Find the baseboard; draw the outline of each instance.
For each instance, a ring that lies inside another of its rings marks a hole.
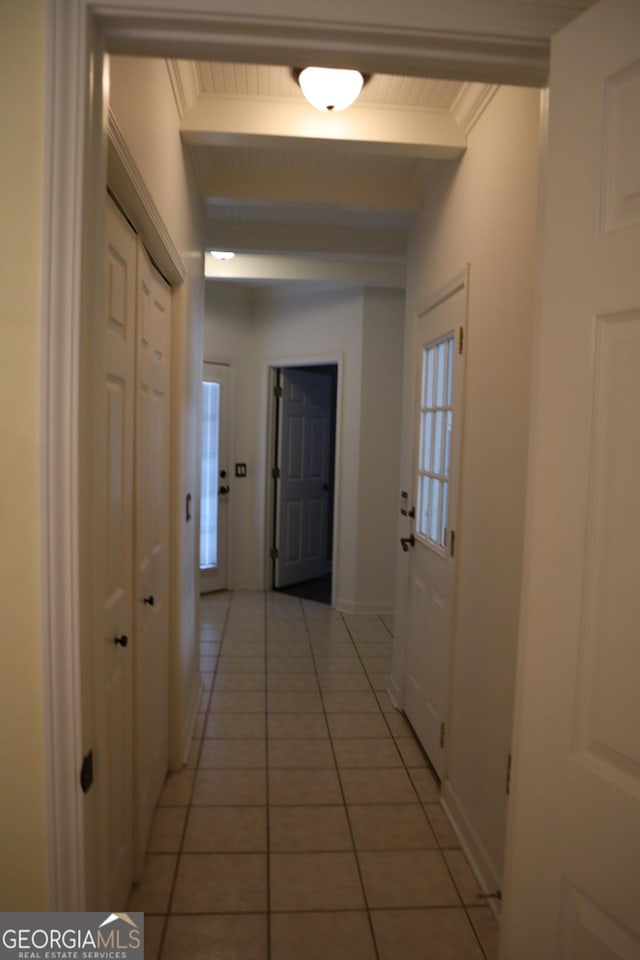
[[[394,707],[398,710],[402,710],[403,698],[402,691],[395,678],[392,674],[389,678],[387,689],[387,693]]]
[[[186,763],[194,733],[196,723],[203,691],[204,689],[199,674],[195,683],[194,683],[190,702],[187,709],[183,726],[181,749],[181,764]]]
[[[442,784],[441,791],[441,804],[449,819],[483,893],[492,893],[501,889],[501,879],[472,826],[449,781],[445,780]],[[482,901],[488,905],[498,920],[500,919],[500,901],[492,896]]]
[[[335,603],[335,609],[342,613],[351,614],[363,614],[383,616],[393,616],[395,611],[395,604],[392,602],[357,602],[339,599]]]

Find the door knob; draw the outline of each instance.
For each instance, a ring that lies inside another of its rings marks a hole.
[[[408,552],[409,548],[415,546],[415,538],[413,534],[409,535],[411,536],[405,538],[401,538],[400,542],[401,542],[402,549],[404,552]]]
[[[143,598],[143,602],[145,605],[154,606],[155,604],[155,598],[152,594],[148,596]]]
[[[230,492],[230,488],[228,485],[224,485],[219,488],[219,489],[218,493],[221,495],[225,495],[229,493]]]
[[[124,648],[128,647],[128,637],[125,635],[114,638],[114,643]]]

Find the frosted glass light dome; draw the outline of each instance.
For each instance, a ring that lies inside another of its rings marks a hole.
[[[359,71],[350,69],[338,69],[319,67],[306,67],[299,73],[298,82],[306,99],[316,108],[325,112],[337,112],[345,109],[354,103],[361,91],[364,83],[364,77]]]

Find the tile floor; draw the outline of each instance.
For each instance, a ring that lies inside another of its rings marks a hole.
[[[128,908],[144,911],[148,960],[492,960],[496,956],[497,926],[489,909],[479,901],[477,884],[438,801],[439,790],[408,724],[384,693],[391,652],[390,624],[378,616],[343,616],[323,605],[275,593],[216,594],[202,600],[201,664],[205,691],[188,766],[168,777],[156,811],[143,880],[133,891]]]

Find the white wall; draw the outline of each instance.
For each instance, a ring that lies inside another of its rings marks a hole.
[[[387,608],[391,612],[395,604],[395,564],[398,550],[397,521],[400,502],[400,445],[402,430],[402,389],[404,330],[404,299],[394,291],[366,290],[364,295],[360,442],[359,452],[357,589],[358,609],[362,612]]]
[[[359,288],[321,287],[305,289],[303,285],[284,293],[278,288],[268,288],[262,293],[257,308],[260,319],[260,335],[259,352],[262,367],[259,388],[266,399],[267,393],[267,366],[289,361],[310,363],[317,360],[340,359],[339,382],[339,422],[336,429],[340,438],[336,501],[339,521],[336,548],[337,566],[334,596],[336,604],[342,609],[357,601],[357,500],[359,461],[358,456],[361,391],[362,339],[362,293]],[[263,429],[259,457],[266,458],[265,433]]]
[[[262,530],[258,518],[262,515],[259,504],[262,487],[262,464],[258,465],[256,454],[256,439],[259,407],[256,389],[256,348],[255,325],[252,318],[252,295],[249,288],[236,284],[219,282],[205,284],[205,317],[203,351],[204,360],[228,363],[231,369],[230,426],[228,461],[230,468],[230,526],[228,532],[228,584],[235,589],[254,589],[261,584],[263,554],[256,546],[256,530]],[[247,478],[235,478],[232,465],[236,462],[247,463]]]
[[[447,782],[443,785],[445,799],[489,884],[499,884],[502,870],[506,810],[505,779],[512,721],[515,656],[518,625],[528,425],[538,179],[539,95],[535,90],[501,88],[472,132],[466,154],[454,168],[445,168],[430,185],[430,197],[411,236],[407,294],[407,330],[411,329],[417,307],[470,262],[471,270],[460,525],[458,532],[458,598]],[[410,448],[405,440],[403,452],[403,487],[411,489]],[[394,681],[402,686],[403,645],[397,642],[394,659]],[[398,585],[404,583],[405,556],[399,562]],[[407,386],[404,405],[408,415],[409,398]],[[398,632],[404,634],[403,617]]]
[[[236,372],[235,458],[248,461],[248,479],[234,482],[237,498],[233,506],[234,549],[232,586],[255,588],[264,586],[264,562],[266,546],[266,523],[268,368],[283,363],[339,362],[341,371],[338,467],[339,514],[335,595],[337,605],[344,610],[392,609],[394,573],[393,541],[398,474],[403,297],[399,291],[363,290],[357,287],[301,284],[265,286],[250,299],[226,285],[209,281],[206,294],[205,358],[233,360]],[[368,464],[378,462],[378,477],[361,479],[361,453]],[[378,514],[384,519],[379,525],[371,522]],[[243,543],[253,547],[238,555]],[[251,537],[241,538],[243,526]],[[371,406],[363,409],[363,398]]]
[[[185,521],[185,499],[188,492],[196,499],[199,485],[198,415],[204,286],[203,271],[201,205],[179,133],[179,118],[165,61],[139,58],[110,57],[110,106],[129,149],[167,229],[187,269],[186,279],[172,294],[172,360],[171,375],[172,405],[172,635],[177,641],[172,667],[172,708],[179,718],[180,728],[171,745],[172,765],[176,766],[188,747],[191,721],[200,689],[198,635],[196,612],[197,585],[196,566],[197,529],[194,521]]]

